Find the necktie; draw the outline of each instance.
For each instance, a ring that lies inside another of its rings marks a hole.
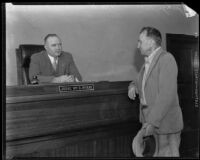
[[[57,66],[57,62],[58,58],[56,57],[54,57],[53,60],[53,64],[52,64],[55,71],[56,71]]]

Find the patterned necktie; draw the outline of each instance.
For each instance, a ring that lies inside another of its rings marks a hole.
[[[57,65],[57,63],[58,57],[54,57],[53,60],[53,64],[52,64],[55,71],[56,71]]]

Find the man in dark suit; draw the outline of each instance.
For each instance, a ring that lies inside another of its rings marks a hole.
[[[62,51],[62,46],[61,39],[55,34],[48,34],[44,39],[44,48],[46,49],[38,53],[32,55],[30,64],[29,75],[30,80],[32,80],[36,75],[39,82],[40,83],[54,83],[73,82],[77,82],[82,80],[82,78],[74,62],[72,55],[69,53]]]
[[[164,157],[165,156],[172,157],[179,156],[179,148],[181,137],[180,137],[183,126],[183,122],[182,113],[181,109],[179,105],[179,101],[177,91],[177,78],[178,70],[176,62],[173,56],[168,52],[164,51],[161,47],[161,42],[162,40],[160,31],[152,27],[145,27],[141,30],[138,42],[138,49],[140,50],[141,54],[145,56],[145,63],[142,67],[140,71],[136,82],[132,82],[129,86],[128,94],[129,98],[134,99],[135,97],[135,93],[138,93],[140,98],[140,122],[143,124],[142,129],[145,129],[145,136],[156,134],[158,142],[158,154],[154,156]]]

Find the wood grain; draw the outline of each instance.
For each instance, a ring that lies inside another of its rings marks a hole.
[[[132,139],[139,129],[140,125],[138,119],[138,98],[134,101],[130,100],[127,95],[128,87],[129,82],[104,82],[95,84],[96,90],[92,91],[80,92],[58,93],[57,89],[58,85],[41,86],[17,87],[18,88],[10,87],[8,90],[6,100],[6,153],[7,157],[43,157],[75,157],[87,156],[98,157],[133,156],[132,154],[131,147]]]

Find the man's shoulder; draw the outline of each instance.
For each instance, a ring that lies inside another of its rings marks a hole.
[[[171,63],[169,64],[173,63],[176,63],[175,56],[174,58],[173,54],[165,50],[163,50],[160,58],[161,63]]]
[[[45,52],[45,50],[42,50],[42,51],[32,54],[31,58],[34,59],[38,59],[39,57],[39,59],[44,56]]]
[[[72,58],[72,54],[68,52],[64,52],[64,50],[61,55],[63,58]]]
[[[174,59],[174,58],[173,54],[167,51],[163,52],[165,53],[164,56],[166,59]]]

